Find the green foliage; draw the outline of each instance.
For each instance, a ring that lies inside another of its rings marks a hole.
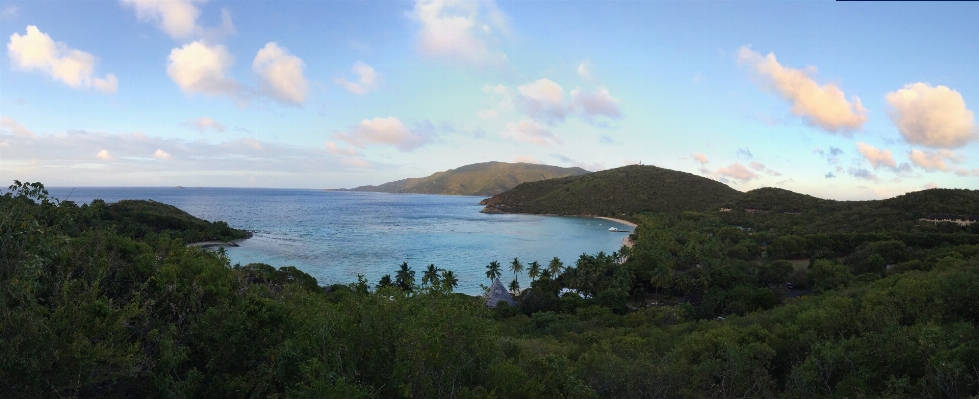
[[[522,183],[585,174],[590,172],[577,167],[567,168],[545,165],[520,163],[487,162],[468,165],[435,174],[422,178],[410,178],[387,183],[376,186],[363,186],[352,189],[351,191],[366,191],[400,193],[489,196],[496,195],[511,189]]]
[[[483,201],[489,208],[505,212],[570,215],[591,215],[620,217],[648,211],[656,212],[673,211],[700,211],[712,209],[718,204],[733,200],[740,193],[724,184],[702,177],[652,166],[633,165],[576,176],[551,179],[521,184],[508,191]]]

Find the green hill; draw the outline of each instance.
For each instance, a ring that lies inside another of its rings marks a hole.
[[[653,166],[633,165],[577,176],[521,184],[511,190],[483,201],[487,213],[500,212],[573,215],[623,216],[646,211],[705,211],[737,199],[742,193],[722,183],[703,177]]]
[[[372,185],[357,187],[349,191],[368,191],[375,192],[486,196],[495,195],[511,189],[519,184],[569,176],[583,175],[590,172],[580,168],[564,168],[555,166],[521,163],[487,162],[468,165],[435,174],[422,178],[409,178],[374,186]]]

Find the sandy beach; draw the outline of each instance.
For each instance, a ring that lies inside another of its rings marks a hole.
[[[616,222],[628,225],[634,229],[639,225],[625,220],[608,217],[592,216],[594,218],[602,219]],[[627,236],[623,238],[622,245],[626,246],[630,248],[633,247],[634,243],[630,238],[628,234]]]

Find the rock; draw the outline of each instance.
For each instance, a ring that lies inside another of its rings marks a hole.
[[[492,214],[500,214],[505,213],[505,212],[491,205],[487,205],[480,211],[481,213]]]
[[[488,307],[495,308],[499,302],[503,301],[512,306],[516,303],[512,296],[500,281],[499,279],[495,279],[489,290],[484,296]]]

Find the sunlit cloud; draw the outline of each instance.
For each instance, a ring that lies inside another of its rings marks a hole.
[[[902,89],[887,94],[885,98],[889,106],[888,115],[908,143],[935,148],[958,148],[977,138],[976,127],[973,112],[968,109],[960,93],[945,86],[934,87],[924,83],[906,84]]]
[[[557,136],[544,126],[537,122],[532,120],[522,120],[518,122],[508,122],[506,128],[501,134],[505,137],[514,140],[522,142],[544,146],[555,144],[559,144],[563,142],[561,138]]]
[[[773,53],[763,56],[744,45],[738,51],[738,61],[751,67],[761,81],[765,89],[773,91],[792,104],[791,112],[795,115],[802,117],[810,124],[831,133],[849,135],[852,131],[860,129],[867,120],[866,111],[857,95],[852,97],[852,102],[847,100],[845,94],[834,83],[820,85],[810,77],[808,71],[785,67],[778,62]]]
[[[109,153],[107,150],[103,149],[104,150],[99,151],[96,155],[97,158],[108,161],[108,160],[112,160],[113,158]]]
[[[166,160],[170,160],[172,158],[171,154],[161,149],[157,149],[153,154],[152,157],[156,159],[166,161]]]
[[[274,42],[269,42],[257,53],[252,64],[253,71],[260,77],[259,92],[264,95],[285,104],[298,105],[305,103],[308,90],[307,80],[303,73],[305,65],[302,59],[290,53],[286,48],[279,46]]]
[[[526,155],[518,155],[513,158],[512,162],[517,163],[522,163],[541,164],[541,161],[537,158],[532,156]]]
[[[177,48],[172,49],[168,58],[167,72],[171,79],[187,94],[198,93],[210,96],[217,96],[224,95],[241,100],[243,88],[237,81],[226,75],[234,62],[234,58],[224,45],[210,45],[200,41],[196,41]]]
[[[11,118],[5,116],[0,118],[0,129],[8,134],[16,135],[17,136],[31,138],[36,136],[32,131],[22,124]]]
[[[393,117],[365,119],[348,132],[338,132],[333,137],[345,141],[359,148],[375,145],[388,145],[396,147],[400,152],[409,152],[431,142],[434,138],[432,134],[421,129],[412,130],[405,126],[400,119]]]
[[[545,121],[563,120],[567,112],[565,104],[565,95],[564,91],[560,85],[548,79],[544,78],[529,84],[518,87],[520,98],[524,111],[532,118]]]
[[[956,163],[961,162],[954,152],[947,150],[940,150],[932,152],[928,151],[923,151],[915,149],[909,152],[909,159],[917,166],[928,171],[948,171],[951,167],[945,162]]]
[[[426,0],[417,0],[414,9],[407,15],[419,24],[420,28],[416,35],[416,43],[418,51],[425,56],[462,64],[483,66],[503,64],[507,57],[501,52],[491,48],[490,43],[498,40],[498,34],[507,34],[508,29],[505,16],[492,1]]]
[[[870,163],[874,169],[884,166],[894,168],[898,166],[892,155],[891,151],[886,149],[882,150],[868,144],[862,142],[858,142],[857,145],[858,150],[863,157]]]
[[[35,71],[45,73],[53,79],[61,82],[73,88],[93,88],[104,93],[115,93],[118,88],[118,81],[115,75],[110,73],[100,78],[95,75],[95,66],[99,59],[92,54],[79,50],[70,48],[64,42],[55,42],[48,34],[41,32],[35,25],[28,25],[24,36],[17,33],[11,35],[7,47],[12,66],[15,71],[23,71],[28,72]]]
[[[715,172],[720,177],[738,180],[743,183],[755,179],[759,177],[756,173],[752,172],[749,168],[740,163],[735,162],[728,166],[717,169]]]
[[[208,0],[121,0],[121,3],[133,8],[139,21],[155,24],[173,39],[185,39],[194,37],[212,39],[218,39],[228,35],[232,35],[236,33],[230,14],[226,9],[222,9],[222,23],[220,27],[207,29],[197,24],[201,11],[194,3],[204,3]]]
[[[226,130],[226,126],[212,118],[206,117],[202,117],[180,123],[185,126],[203,133],[208,131],[219,132],[223,132]]]
[[[351,69],[358,77],[357,82],[353,82],[340,78],[335,78],[333,82],[342,87],[353,94],[362,95],[377,88],[380,76],[372,67],[361,61],[357,61]]]
[[[586,93],[579,89],[571,90],[571,101],[568,107],[574,111],[578,111],[582,113],[587,117],[600,116],[605,116],[611,118],[617,118],[621,117],[620,105],[621,101],[616,99],[611,96],[607,89],[603,87],[592,93]]]

